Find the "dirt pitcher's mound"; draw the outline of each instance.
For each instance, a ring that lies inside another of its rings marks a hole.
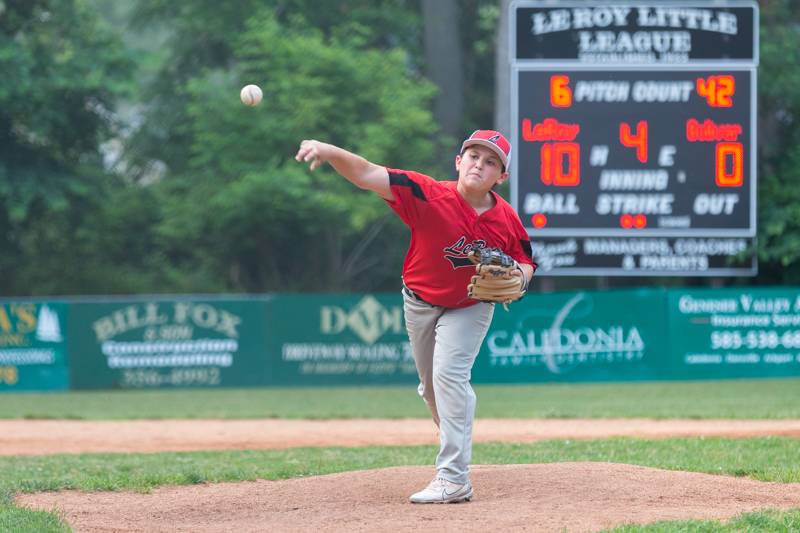
[[[627,523],[647,523],[663,520],[700,519],[726,519],[743,512],[767,508],[800,508],[800,483],[784,484],[760,482],[743,478],[664,470],[621,464],[587,462],[525,465],[475,466],[471,472],[476,498],[470,503],[446,505],[416,505],[408,503],[407,496],[426,485],[433,472],[431,467],[399,467],[286,480],[214,484],[160,488],[149,494],[122,492],[84,493],[70,491],[18,495],[17,505],[46,510],[57,509],[77,532],[143,531],[154,532],[217,532],[296,531],[300,532],[353,531],[595,531]]]

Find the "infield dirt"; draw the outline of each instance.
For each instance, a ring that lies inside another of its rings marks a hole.
[[[0,420],[0,455],[36,455],[60,453],[149,452],[237,449],[277,449],[298,447],[413,445],[438,443],[435,427],[430,419],[398,419],[296,420],[269,419],[265,420],[151,420],[129,421],[19,420]],[[625,436],[656,438],[703,436],[734,437],[781,436],[800,437],[800,420],[785,420],[579,419],[477,419],[474,428],[474,442],[530,442],[553,439],[586,439]]]
[[[466,504],[420,506],[408,503],[408,495],[426,485],[434,473],[433,467],[398,467],[283,480],[161,487],[150,493],[65,491],[18,495],[15,501],[19,506],[56,511],[78,532],[146,531],[150,532],[345,531],[596,531],[628,523],[644,524],[662,520],[727,519],[739,513],[762,509],[800,508],[800,483],[767,483],[744,478],[665,470],[614,463],[574,462],[570,463],[472,466],[475,500]],[[145,452],[211,449],[285,448],[295,446],[347,446],[436,443],[436,436],[430,420],[379,420],[305,421],[279,420],[183,420],[175,421],[92,422],[74,421],[0,421],[0,453],[7,455],[93,452]],[[657,438],[706,435],[734,437],[776,435],[800,437],[800,421],[694,420],[477,420],[475,431],[476,441],[528,442],[542,439],[595,438],[624,435]]]

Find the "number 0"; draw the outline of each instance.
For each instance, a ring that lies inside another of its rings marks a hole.
[[[716,184],[721,187],[738,187],[743,185],[743,148],[741,143],[718,143],[716,146]],[[728,173],[729,159],[731,162],[731,171]]]

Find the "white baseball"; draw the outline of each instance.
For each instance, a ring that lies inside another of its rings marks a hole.
[[[249,106],[255,106],[259,104],[262,99],[263,94],[261,89],[256,85],[251,84],[247,85],[241,89],[240,96],[242,103]]]

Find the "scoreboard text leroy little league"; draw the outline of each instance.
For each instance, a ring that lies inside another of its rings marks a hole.
[[[512,103],[516,156],[513,161],[512,200],[528,230],[543,274],[574,275],[754,275],[756,268],[751,248],[756,229],[755,113],[757,45],[757,8],[752,2],[685,2],[626,4],[522,2],[512,6]]]

